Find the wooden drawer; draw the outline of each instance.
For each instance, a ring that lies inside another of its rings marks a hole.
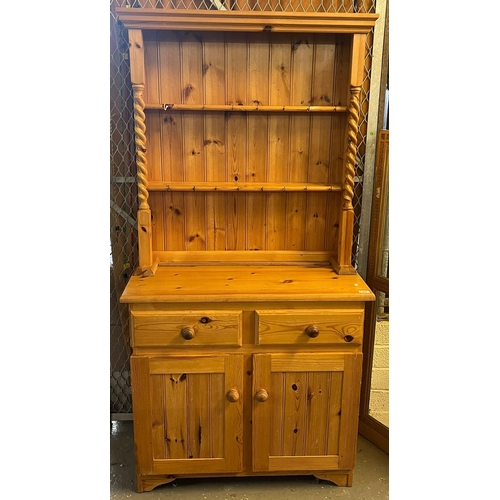
[[[131,342],[132,346],[143,346],[222,345],[242,346],[242,311],[201,311],[167,312],[133,311],[131,315],[132,325],[132,335]]]
[[[255,311],[256,344],[326,344],[339,343],[349,345],[360,345],[362,341],[363,327],[363,309],[336,309],[332,310],[264,310]]]

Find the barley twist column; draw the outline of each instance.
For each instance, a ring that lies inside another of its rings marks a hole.
[[[350,91],[351,95],[348,110],[348,117],[346,135],[346,154],[342,198],[342,210],[339,228],[339,243],[337,257],[330,260],[335,271],[339,274],[354,274],[357,272],[351,264],[351,258],[353,237],[354,221],[354,210],[352,201],[354,194],[354,182],[356,159],[358,127],[358,123],[360,112],[360,107],[359,100],[361,89],[361,85],[350,85]]]
[[[138,186],[139,209],[149,209],[148,200],[149,194],[147,189],[148,185],[147,180],[146,145],[146,136],[145,115],[144,110],[145,104],[143,98],[144,84],[133,84],[134,104],[134,123],[136,154],[137,174]]]
[[[152,246],[152,223],[151,212],[148,201],[149,197],[147,175],[146,148],[146,124],[145,103],[143,97],[146,81],[143,35],[141,29],[128,29],[130,64],[130,75],[134,100],[134,123],[136,155],[138,196],[139,207],[137,213],[137,221],[139,260],[138,270],[148,275],[154,274]]]
[[[361,90],[361,86],[351,86],[350,88],[351,96],[349,106],[347,151],[346,166],[343,188],[343,210],[353,210],[352,200],[354,195],[354,181],[356,160],[358,125],[360,110],[359,98]]]

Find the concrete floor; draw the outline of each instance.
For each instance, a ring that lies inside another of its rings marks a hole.
[[[133,433],[133,423],[129,421],[113,421],[111,425],[111,444],[110,448],[111,470],[110,500],[130,499],[153,500],[175,499],[182,500],[286,500],[333,499],[380,500],[389,498],[389,456],[359,435],[356,463],[353,480],[353,486],[348,488],[336,486],[326,481],[318,480],[311,476],[299,476],[263,478],[179,479],[169,484],[158,486],[150,492],[136,493]]]

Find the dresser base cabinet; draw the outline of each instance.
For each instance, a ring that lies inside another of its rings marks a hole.
[[[146,491],[177,478],[288,475],[311,475],[345,486],[351,485],[355,459],[362,358],[361,349],[365,301],[374,298],[359,276],[337,276],[329,267],[308,267],[224,266],[211,268],[212,278],[202,288],[204,296],[180,293],[193,279],[197,284],[203,281],[203,266],[160,267],[154,277],[134,276],[121,299],[129,304],[132,348],[131,365],[132,393],[138,491]],[[314,292],[303,285],[289,290],[284,297],[274,292],[277,276],[290,276],[291,286],[299,273],[317,284]],[[259,275],[258,286],[249,286],[247,275]],[[165,280],[175,274],[178,280]]]

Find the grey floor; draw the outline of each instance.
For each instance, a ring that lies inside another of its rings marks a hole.
[[[325,481],[317,480],[311,476],[299,476],[264,478],[184,479],[180,479],[166,485],[158,486],[150,492],[136,493],[133,433],[133,423],[129,421],[113,421],[111,425],[111,444],[110,448],[111,468],[110,500],[130,499],[155,500],[171,499],[188,500],[284,500],[333,499],[380,500],[389,498],[389,456],[359,435],[356,463],[352,487],[339,487]]]

